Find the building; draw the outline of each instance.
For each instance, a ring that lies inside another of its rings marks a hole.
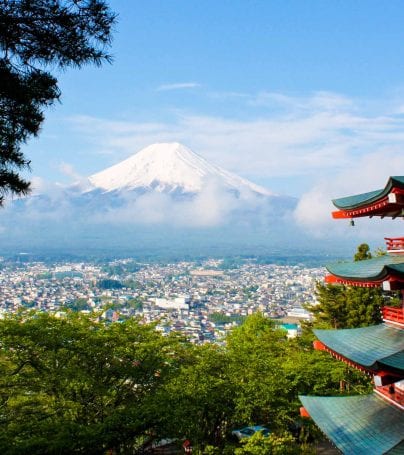
[[[311,417],[330,440],[345,454],[365,455],[404,454],[404,237],[395,239],[387,238],[387,255],[363,261],[338,263],[326,267],[329,273],[325,282],[366,287],[381,287],[385,290],[400,290],[403,297],[403,305],[398,308],[386,307],[382,309],[383,323],[368,327],[337,330],[314,330],[317,339],[313,344],[316,349],[325,350],[338,359],[361,370],[374,378],[374,392],[368,395],[328,397],[300,396],[303,407],[302,415]],[[370,216],[404,218],[404,177],[390,177],[384,189],[332,201],[338,209],[332,215],[337,219],[353,219],[357,217]]]

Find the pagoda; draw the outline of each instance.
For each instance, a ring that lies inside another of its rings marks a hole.
[[[404,237],[399,238],[386,238],[387,254],[379,257],[357,262],[341,262],[327,266],[328,274],[325,279],[326,283],[366,287],[380,287],[386,291],[401,291],[402,299],[402,307],[382,307],[383,323],[368,327],[334,330],[313,330],[317,338],[313,348],[326,351],[336,358],[364,372],[373,378],[374,392],[368,395],[331,397],[299,396],[302,403],[301,415],[312,418],[323,432],[343,454],[359,455],[404,454]],[[348,197],[332,200],[338,210],[331,213],[334,219],[350,219],[353,226],[354,219],[359,217],[404,218],[404,176],[390,177],[384,189]]]

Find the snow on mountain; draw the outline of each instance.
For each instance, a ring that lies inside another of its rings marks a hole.
[[[92,190],[97,189],[106,192],[118,192],[138,189],[155,191],[165,193],[199,193],[211,182],[237,194],[251,192],[263,196],[272,196],[271,192],[266,189],[210,163],[180,143],[156,143],[145,148],[125,160],[89,177]]]
[[[150,145],[124,161],[67,187],[53,186],[42,193],[12,201],[2,218],[1,227],[6,244],[11,240],[17,245],[42,246],[64,248],[77,247],[85,252],[91,244],[97,251],[126,251],[132,247],[134,252],[142,248],[153,253],[161,248],[173,251],[194,247],[198,254],[211,244],[216,253],[218,248],[234,252],[234,248],[245,248],[246,244],[257,244],[261,252],[262,244],[287,236],[291,239],[290,214],[296,208],[297,199],[290,197],[271,194],[268,190],[209,163],[186,147],[177,143],[162,143]]]

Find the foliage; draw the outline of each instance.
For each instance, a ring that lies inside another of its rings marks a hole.
[[[351,393],[368,391],[367,379],[325,353],[316,351],[303,340],[288,340],[284,331],[277,328],[272,321],[260,314],[251,315],[227,337],[227,342],[224,346],[209,344],[200,346],[185,342],[175,336],[164,337],[151,326],[132,319],[118,323],[103,324],[79,313],[69,312],[61,319],[36,311],[7,317],[0,321],[0,442],[0,452],[9,454],[78,453],[97,454],[113,448],[119,453],[131,453],[151,439],[174,438],[191,440],[196,453],[234,453],[234,447],[229,443],[232,430],[251,424],[265,425],[276,435],[263,442],[257,435],[256,446],[273,452],[259,452],[252,442],[243,444],[239,453],[292,453],[296,445],[284,432],[289,430],[304,442],[311,430],[303,427],[299,417],[299,394],[338,394],[341,382],[349,383]]]
[[[105,51],[110,42],[110,34],[115,18],[103,0],[0,0],[0,184],[0,206],[8,192],[13,195],[26,194],[29,190],[29,183],[19,173],[29,168],[30,162],[23,154],[20,149],[30,136],[36,136],[44,119],[43,110],[60,98],[60,92],[56,78],[46,69],[50,67],[63,69],[70,66],[80,67],[88,63],[99,65],[104,61],[111,59]]]
[[[369,245],[365,243],[362,243],[364,244],[360,244],[357,248],[357,251],[354,256],[354,261],[358,261],[367,260],[372,258],[372,255],[370,251]]]
[[[134,298],[127,300],[123,306],[127,306],[134,309],[135,310],[142,310],[143,306],[143,300],[139,298]]]
[[[119,311],[125,308],[130,308],[137,311],[142,310],[144,300],[138,297],[136,298],[132,298],[124,301],[120,300],[108,301],[110,300],[103,301],[104,307],[106,309],[110,309]]]
[[[2,341],[0,353],[0,387],[1,425],[0,452],[11,454],[77,453],[94,454],[103,453],[106,449],[127,450],[141,437],[145,437],[154,426],[154,417],[150,412],[149,399],[165,381],[174,365],[178,342],[170,337],[163,337],[155,331],[153,326],[142,325],[133,320],[107,326],[75,313],[70,313],[61,319],[48,314],[26,313],[16,317],[10,317],[0,321],[0,337]]]
[[[234,394],[226,373],[226,354],[219,346],[211,345],[189,346],[187,355],[177,374],[160,390],[161,396],[157,401],[162,419],[161,423],[165,433],[162,434],[191,439],[194,445],[203,445],[209,443],[216,445],[221,442],[228,428],[229,418],[232,414]],[[163,407],[168,413],[161,413],[161,403],[166,403]]]
[[[136,280],[130,279],[123,281],[123,285],[125,288],[134,289],[135,289],[139,287],[139,283]]]
[[[368,391],[368,382],[361,374],[353,372],[345,365],[323,352],[314,351],[312,347],[287,340],[284,331],[276,328],[272,321],[260,314],[250,316],[228,336],[226,345],[221,347],[215,345],[189,346],[179,369],[158,393],[155,403],[160,407],[154,413],[160,416],[160,437],[190,438],[195,448],[211,445],[210,449],[204,448],[202,453],[224,453],[232,429],[251,424],[262,424],[274,431],[292,430],[298,438],[303,425],[298,417],[300,405],[297,395],[311,393],[322,395],[329,393],[339,394],[341,380],[351,384],[351,391]]]
[[[279,415],[278,411],[287,407],[287,399],[284,392],[284,386],[281,367],[282,359],[287,344],[285,331],[276,328],[271,320],[258,313],[247,318],[243,325],[234,329],[227,339],[227,348],[229,376],[235,391],[235,412],[234,421],[238,424],[247,424],[257,422],[273,425]]]
[[[374,255],[376,257],[386,256],[388,254],[386,250],[379,247],[375,250]]]
[[[131,261],[123,263],[115,264],[103,265],[102,270],[102,271],[106,273],[110,276],[114,276],[115,275],[120,276],[126,274],[138,272],[141,268],[136,262]]]
[[[243,316],[229,316],[223,313],[217,312],[216,312],[209,315],[209,319],[214,323],[219,325],[224,324],[230,324],[234,322],[239,323],[243,322],[246,318]]]
[[[97,282],[97,287],[100,287],[98,288],[106,290],[111,289],[120,289],[123,287],[122,283],[118,280],[110,279],[102,279]]]
[[[316,289],[318,305],[308,307],[314,317],[314,321],[313,325],[318,328],[352,328],[373,325],[381,322],[381,308],[384,302],[383,291],[379,288],[366,288],[338,285],[326,285],[318,283]]]
[[[279,435],[272,434],[266,437],[259,432],[258,432],[249,438],[245,438],[242,442],[243,446],[235,449],[235,455],[297,455],[302,453],[300,446],[296,442],[292,435],[286,433]]]
[[[35,278],[39,280],[50,279],[52,278],[52,273],[50,272],[45,272],[38,274]]]
[[[78,298],[71,302],[66,303],[66,307],[73,311],[77,312],[85,310],[91,310],[91,306],[89,304],[87,299],[85,298]]]
[[[345,364],[334,359],[326,353],[313,350],[311,343],[305,343],[300,340],[287,340],[285,332],[275,327],[272,321],[258,313],[248,317],[243,325],[234,329],[227,339],[227,349],[229,376],[234,391],[234,408],[233,425],[244,425],[258,423],[273,429],[285,430],[295,425],[300,406],[299,394],[312,394],[323,395],[339,393],[341,380],[349,383],[352,391],[369,391],[369,381],[361,374],[349,368]]]

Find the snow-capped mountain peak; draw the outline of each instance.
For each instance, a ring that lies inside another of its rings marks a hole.
[[[123,161],[89,177],[89,181],[93,187],[106,191],[132,190],[137,188],[150,189],[161,192],[170,192],[178,190],[184,193],[197,193],[201,191],[208,181],[217,181],[224,187],[238,192],[247,190],[267,196],[272,195],[268,190],[212,164],[193,152],[187,147],[179,143],[155,143],[143,149]]]

